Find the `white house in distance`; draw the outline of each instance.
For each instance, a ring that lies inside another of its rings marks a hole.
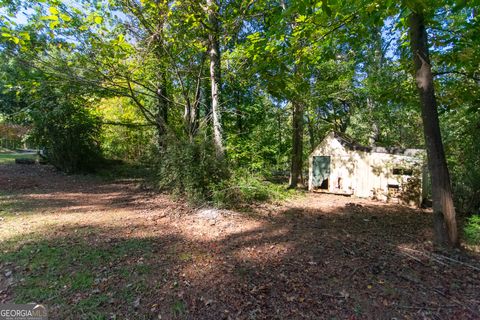
[[[310,191],[323,192],[369,198],[387,201],[395,201],[415,205],[419,205],[424,197],[423,192],[426,172],[425,167],[426,152],[421,149],[409,149],[374,147],[367,147],[359,145],[344,135],[331,131],[309,156],[309,178],[308,187]]]

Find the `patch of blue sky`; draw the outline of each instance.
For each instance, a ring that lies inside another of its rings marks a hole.
[[[8,21],[13,22],[18,25],[22,25],[27,23],[29,20],[29,16],[34,13],[34,9],[30,8],[15,10],[15,12],[10,12],[5,8],[0,8],[0,15],[3,21],[4,19]]]
[[[398,20],[398,16],[390,17],[384,20],[384,25],[382,28],[382,41],[385,45],[383,49],[384,49],[384,55],[386,59],[395,60],[399,59],[397,48],[401,40],[401,36],[402,36],[401,32],[397,26]]]

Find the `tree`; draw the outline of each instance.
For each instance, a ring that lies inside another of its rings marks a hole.
[[[303,185],[302,177],[303,159],[303,146],[304,124],[304,107],[303,102],[299,101],[292,101],[292,106],[293,110],[292,117],[292,145],[291,162],[290,173],[289,188],[296,188],[300,185]]]
[[[283,1],[279,4],[275,2],[263,1],[253,8],[251,24],[257,26],[247,37],[246,52],[255,67],[257,74],[270,95],[288,105],[291,109],[291,129],[290,175],[289,188],[295,188],[302,185],[302,179],[304,156],[304,137],[305,111],[316,93],[312,88],[316,85],[314,76],[320,65],[332,55],[335,50],[329,50],[329,36],[342,27],[344,18],[340,12],[336,19],[329,16],[330,8],[324,5],[318,4],[314,5],[305,1]],[[262,12],[266,13],[266,19],[258,19],[255,13]]]
[[[206,5],[207,5],[207,9],[209,28],[208,34],[209,44],[210,71],[211,91],[211,110],[214,142],[217,158],[224,158],[224,150],[222,132],[221,116],[219,108],[220,108],[220,87],[221,71],[220,48],[218,36],[219,32],[219,19],[218,21],[219,7],[215,0],[207,0]]]
[[[440,245],[458,246],[458,240],[457,227],[449,173],[446,161],[441,135],[432,72],[431,61],[429,56],[428,41],[425,23],[425,17],[422,8],[417,6],[410,15],[409,20],[409,26],[411,47],[415,70],[415,78],[420,99],[422,114],[424,132],[428,157],[428,163],[432,186],[433,207],[434,215],[434,233],[436,242]]]

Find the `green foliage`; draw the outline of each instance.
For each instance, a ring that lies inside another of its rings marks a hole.
[[[285,189],[287,188],[283,185],[275,184],[265,180],[261,175],[251,173],[245,170],[239,170],[233,174],[230,178],[212,186],[212,202],[216,207],[233,208],[258,202],[269,201],[279,201],[287,199],[294,191]]]
[[[277,201],[285,199],[292,193],[282,185],[274,184],[265,180],[261,174],[254,174],[242,168],[234,172],[229,172],[227,161],[216,159],[214,147],[209,140],[198,139],[193,142],[187,141],[174,141],[170,140],[166,149],[157,159],[155,163],[155,174],[152,182],[162,190],[168,190],[179,196],[185,197],[190,202],[194,204],[210,203],[217,207],[238,207],[260,201]]]
[[[111,98],[109,99],[103,99],[96,108],[96,113],[102,120],[102,125],[100,139],[103,155],[107,158],[120,159],[138,163],[144,159],[150,150],[154,139],[155,133],[153,126],[144,123],[143,117],[139,114],[138,109],[133,106],[127,98]]]
[[[100,177],[106,181],[115,181],[121,179],[140,179],[142,180],[149,176],[151,172],[151,168],[145,165],[145,163],[138,163],[124,162],[121,160],[104,159],[101,167],[95,171],[96,175]]]
[[[289,110],[283,106],[275,105],[265,96],[257,93],[247,97],[249,90],[245,88],[245,92],[235,92],[236,96],[243,95],[237,99],[237,103],[227,106],[232,112],[226,113],[223,119],[224,123],[225,129],[229,134],[226,143],[227,154],[231,163],[234,168],[241,168],[265,174],[269,174],[273,169],[280,170],[287,170],[288,166],[288,159],[290,154],[291,132],[289,127],[290,119]]]
[[[448,162],[451,169],[452,178],[452,182],[455,198],[454,198],[457,210],[465,213],[472,212],[480,212],[480,137],[478,134],[478,125],[480,122],[480,109],[474,105],[470,107],[463,105],[442,115],[443,125],[443,134]]]
[[[100,127],[99,119],[93,115],[88,109],[67,102],[61,105],[57,105],[50,109],[32,111],[32,115],[35,126],[31,134],[34,141],[45,150],[48,161],[59,169],[68,173],[85,172],[93,172],[100,165],[102,160],[98,138]]]
[[[468,243],[474,245],[480,245],[480,215],[472,215],[467,221],[465,226],[464,229],[465,238]]]
[[[216,158],[214,148],[210,140],[200,137],[194,141],[184,140],[179,140],[172,137],[167,137],[168,147],[155,157],[152,161],[155,167],[155,174],[152,182],[161,190],[168,190],[179,196],[184,196],[189,201],[193,203],[200,203],[209,200],[211,193],[210,186],[215,185],[219,183],[228,177],[228,170],[225,162]]]

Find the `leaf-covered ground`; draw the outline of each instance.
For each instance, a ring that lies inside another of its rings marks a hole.
[[[466,251],[450,253],[433,252],[431,244],[431,213],[423,210],[346,197],[321,194],[312,194],[278,205],[265,205],[253,208],[247,213],[213,210],[206,208],[194,209],[165,195],[160,195],[141,189],[136,181],[128,180],[109,182],[91,176],[66,176],[47,166],[0,165],[0,302],[36,302],[48,305],[52,319],[373,319],[480,319],[480,260],[477,254]]]

